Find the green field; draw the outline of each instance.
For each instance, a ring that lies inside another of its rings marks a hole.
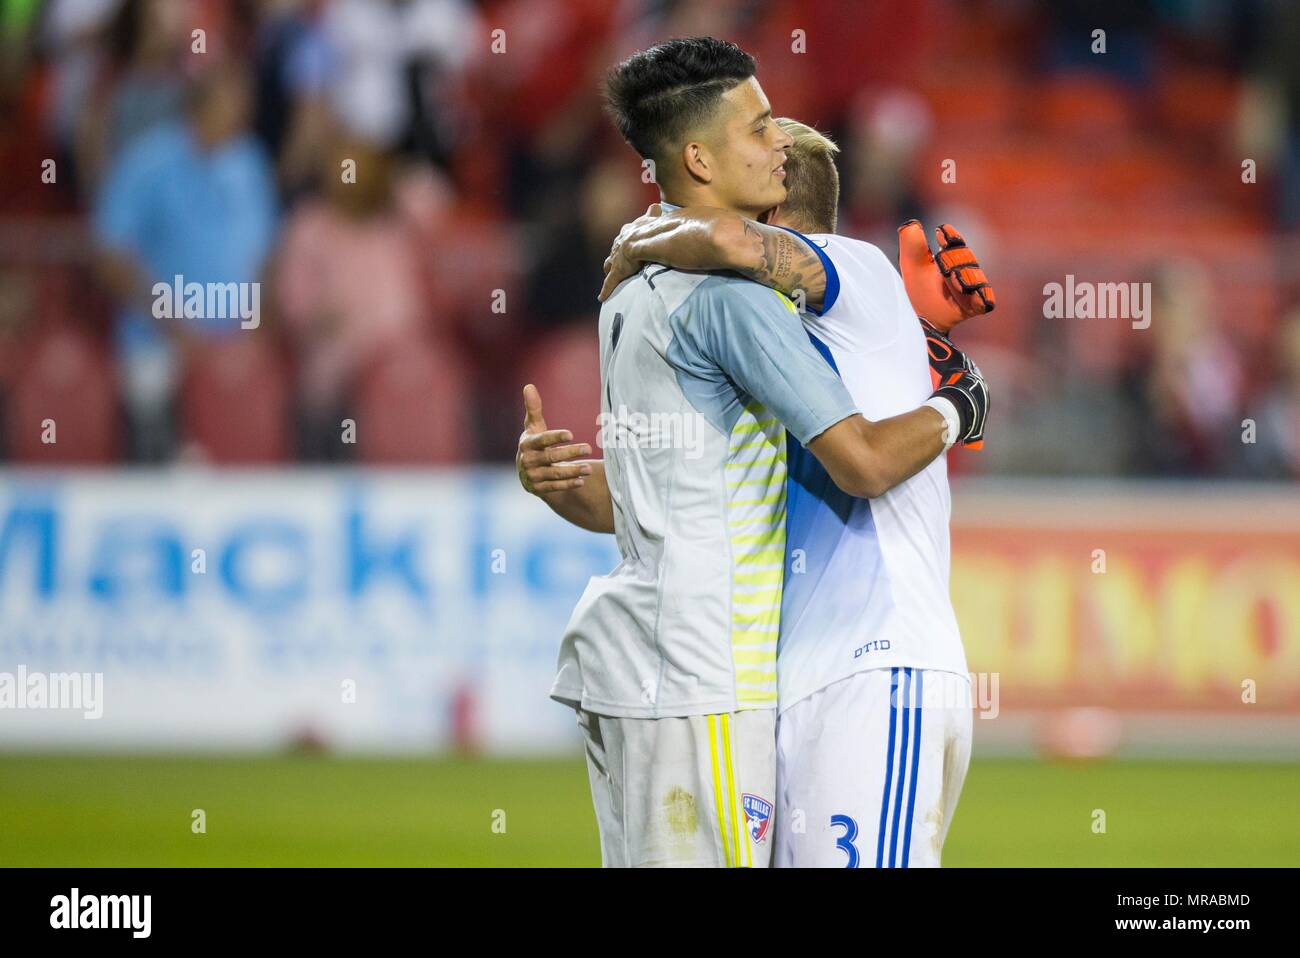
[[[342,759],[320,756],[202,758],[4,755],[0,757],[0,866],[430,866],[590,866],[600,863],[593,816],[582,761],[539,761]],[[1121,762],[1076,765],[1008,760],[974,761],[945,851],[945,864],[955,866],[1294,866],[1300,863],[1300,765]],[[191,833],[192,810],[205,811],[207,834]],[[1107,834],[1092,833],[1093,809],[1105,810]],[[493,814],[504,810],[505,833],[493,832]]]

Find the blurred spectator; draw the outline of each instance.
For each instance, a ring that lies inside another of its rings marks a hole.
[[[1097,321],[1084,319],[1038,319],[1032,329],[1031,359],[981,343],[970,348],[993,386],[998,417],[983,451],[955,456],[951,464],[960,470],[1055,476],[1106,476],[1125,472],[1132,454],[1135,411],[1118,388],[1115,373],[1082,370],[1067,348],[1069,323]],[[997,321],[997,312],[979,322]]]
[[[1149,83],[1154,64],[1153,42],[1158,3],[1154,0],[1055,0],[1040,7],[1049,24],[1046,51],[1046,67],[1058,71],[1086,70],[1106,72],[1124,80],[1137,89]],[[1094,50],[1094,31],[1101,29],[1105,35],[1103,52]]]
[[[552,211],[556,221],[548,224],[539,247],[540,255],[529,277],[529,316],[542,326],[554,327],[573,322],[590,323],[593,329],[599,305],[595,298],[603,279],[602,265],[613,239],[627,220],[643,212],[645,207],[636,208],[641,196],[636,162],[609,160],[592,168],[583,182],[576,203],[571,201]]]
[[[70,188],[75,188],[77,173],[75,158],[81,124],[87,102],[95,98],[95,87],[105,56],[105,38],[108,26],[121,6],[122,0],[48,0],[41,14],[38,45],[49,66],[50,82],[49,106],[45,118],[46,133],[56,146],[56,155],[65,172],[59,182]]]
[[[323,27],[323,0],[262,0],[263,19],[257,34],[254,66],[256,81],[255,131],[275,161],[286,197],[292,200],[315,179],[321,150],[328,146],[332,120],[328,94],[339,70],[339,54]]]
[[[849,115],[849,140],[844,146],[842,163],[845,185],[841,202],[844,210],[844,230],[847,234],[876,244],[893,256],[898,226],[910,218],[925,219],[925,210],[914,181],[918,157],[930,138],[933,120],[925,100],[918,95],[900,90],[866,91],[855,100]]]
[[[348,129],[374,143],[395,148],[420,137],[412,128],[427,123],[427,117],[416,111],[425,70],[442,65],[455,69],[465,65],[472,51],[477,28],[471,9],[463,0],[336,0],[325,9],[325,29],[340,59],[331,95],[335,113]]]
[[[183,113],[185,85],[180,65],[181,57],[188,52],[195,9],[192,0],[123,0],[108,27],[106,59],[99,65],[97,82],[84,103],[79,135],[78,176],[84,187],[92,191],[99,178],[131,141],[158,125],[176,122]]]
[[[360,375],[381,358],[423,338],[428,328],[429,305],[421,279],[417,233],[396,200],[398,176],[392,154],[354,138],[341,138],[324,155],[325,197],[300,204],[288,220],[276,268],[275,297],[299,361],[298,387],[301,452],[307,459],[339,459],[345,449],[339,442],[339,421],[348,416],[349,400]],[[346,182],[341,174],[344,158],[356,162],[356,182]]]
[[[1152,350],[1132,387],[1137,412],[1133,420],[1139,431],[1135,467],[1140,474],[1171,476],[1209,476],[1230,468],[1228,457],[1238,450],[1242,381],[1239,356],[1217,326],[1217,318],[1211,307],[1215,293],[1203,267],[1192,261],[1174,261],[1160,267],[1152,287],[1150,341]]]
[[[1259,27],[1256,53],[1253,58],[1253,74],[1243,97],[1243,121],[1248,128],[1246,146],[1265,171],[1274,166],[1278,169],[1275,177],[1264,176],[1276,184],[1278,195],[1275,206],[1280,223],[1287,228],[1300,227],[1300,58],[1296,54],[1300,47],[1300,7],[1293,3],[1277,3],[1270,8],[1271,16]]]
[[[1254,419],[1255,433],[1254,442],[1243,445],[1243,477],[1271,479],[1300,479],[1300,309],[1295,309],[1287,316],[1277,337],[1280,370],[1277,379],[1247,408],[1246,415]]]
[[[180,370],[177,346],[190,346],[199,338],[238,331],[239,319],[203,318],[154,319],[154,283],[172,284],[178,275],[187,284],[258,283],[274,237],[276,204],[272,169],[259,143],[249,134],[250,84],[246,71],[233,64],[215,67],[198,79],[189,92],[187,120],[162,123],[125,148],[109,171],[95,208],[95,230],[101,247],[100,274],[120,306],[115,334],[127,412],[132,428],[134,457],[160,461],[173,453],[172,401]]]

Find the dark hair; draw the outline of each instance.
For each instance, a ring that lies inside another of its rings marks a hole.
[[[663,159],[689,132],[711,116],[722,95],[755,74],[755,60],[733,43],[711,37],[672,39],[635,54],[614,68],[606,80],[605,93],[608,111],[622,136],[644,158]]]

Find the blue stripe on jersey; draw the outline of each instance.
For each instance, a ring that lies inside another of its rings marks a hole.
[[[890,714],[885,782],[882,794],[876,865],[877,869],[883,867],[885,836],[894,762],[894,741],[897,710],[898,667],[893,667],[891,671]]]
[[[829,347],[814,334],[806,331],[809,338],[812,344],[823,357],[835,372],[842,377]]]
[[[908,702],[912,687],[912,668],[904,668],[904,690],[903,697],[904,703],[899,762],[898,782],[895,793],[895,803],[889,854],[890,867],[894,867],[896,860],[900,818],[902,811],[903,785],[907,767],[909,732],[909,713]]]
[[[808,237],[801,233],[788,227],[779,227],[803,239],[812,249],[820,260],[826,275],[826,283],[822,308],[819,310],[811,306],[806,307],[818,316],[823,315],[833,307],[838,297],[840,289],[840,282],[837,271],[833,263],[824,251],[824,248],[819,246]]]
[[[787,431],[786,572],[782,598],[781,637],[799,627],[816,591],[828,594],[828,587],[839,579],[865,583],[864,588],[855,595],[843,594],[837,600],[850,604],[862,602],[868,585],[883,576],[883,559],[880,553],[870,500],[851,497],[836,486],[823,466],[796,438]],[[839,371],[829,347],[812,333],[808,333],[809,341],[838,375]],[[867,555],[840,552],[843,540],[861,538],[869,543]],[[807,566],[802,575],[791,575],[794,549],[802,550]],[[881,594],[880,601],[890,601]]]
[[[912,757],[911,778],[903,846],[902,867],[908,867],[912,825],[914,814],[920,751],[922,738],[923,670],[916,670],[916,689],[914,705],[915,713],[915,738]]]

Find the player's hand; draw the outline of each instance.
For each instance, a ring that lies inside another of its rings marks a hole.
[[[664,214],[659,202],[648,207],[646,213],[630,223],[624,225],[613,244],[609,255],[602,265],[606,275],[597,299],[603,302],[622,281],[640,271],[641,263],[626,256],[624,252],[626,239],[633,231],[650,223]]]
[[[517,472],[522,486],[527,492],[539,496],[580,488],[591,471],[591,464],[572,461],[591,455],[591,446],[581,443],[572,443],[573,435],[565,429],[547,430],[543,416],[540,395],[536,387],[530,383],[524,389],[525,422],[519,441],[516,460]]]
[[[995,294],[982,268],[958,231],[949,224],[944,224],[934,231],[940,247],[937,257],[931,254],[921,223],[913,218],[899,228],[899,267],[914,312],[945,334],[957,324],[973,316],[991,312],[995,307]]]
[[[977,449],[982,448],[985,427],[989,409],[989,391],[982,373],[972,360],[956,348],[946,333],[932,325],[925,319],[920,320],[925,333],[934,390],[933,395],[948,399],[956,407],[960,420],[960,429],[956,441],[968,448]]]

